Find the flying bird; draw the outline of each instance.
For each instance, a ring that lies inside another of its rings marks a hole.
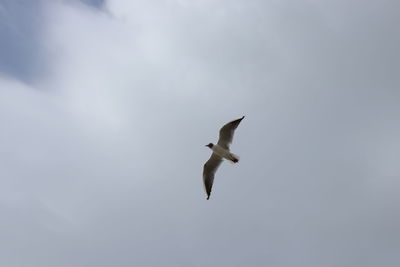
[[[232,142],[235,130],[243,119],[244,115],[243,117],[230,122],[226,124],[220,129],[219,134],[219,139],[217,144],[210,143],[206,146],[210,148],[213,152],[211,156],[208,161],[204,164],[203,173],[203,180],[205,188],[207,195],[207,201],[210,196],[214,178],[216,172],[224,158],[236,164],[239,160],[239,158],[236,154],[231,153],[229,147]]]

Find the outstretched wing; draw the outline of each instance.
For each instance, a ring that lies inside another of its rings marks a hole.
[[[220,165],[223,160],[222,158],[214,153],[213,153],[208,161],[204,164],[203,173],[203,180],[205,188],[207,195],[207,199],[209,199],[211,192],[212,187],[215,174],[216,171]]]
[[[242,118],[232,121],[226,124],[220,129],[219,136],[218,145],[226,149],[229,149],[229,146],[232,142],[234,134],[235,129],[237,128],[244,116]]]

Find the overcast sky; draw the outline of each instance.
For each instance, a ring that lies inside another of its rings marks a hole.
[[[253,0],[150,0],[144,1],[102,0],[0,0],[0,266],[12,267],[207,266],[336,267],[400,267],[400,27],[400,2],[396,0],[365,1],[359,0]],[[224,163],[217,173],[211,197],[207,202],[202,182],[202,168],[211,153],[204,145],[217,140],[219,129],[225,122],[246,116],[238,128],[231,150],[242,158],[239,164]]]

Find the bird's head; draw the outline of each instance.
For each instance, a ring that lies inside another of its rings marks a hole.
[[[212,143],[208,143],[210,144],[207,145],[205,146],[210,148],[210,149],[215,145]]]

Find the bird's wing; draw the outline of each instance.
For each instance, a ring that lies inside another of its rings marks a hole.
[[[232,142],[234,134],[235,129],[236,129],[241,121],[244,117],[244,115],[242,118],[232,121],[226,124],[221,128],[219,132],[219,136],[218,145],[226,149],[229,149],[229,146]]]
[[[209,199],[211,192],[212,187],[215,174],[216,171],[223,160],[222,158],[214,153],[213,153],[208,161],[204,164],[203,173],[203,180],[205,188],[207,195],[207,199]]]

